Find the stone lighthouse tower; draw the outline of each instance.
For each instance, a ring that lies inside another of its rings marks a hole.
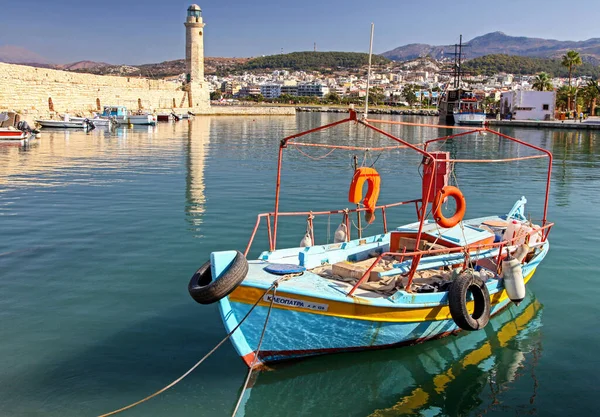
[[[187,10],[187,18],[184,24],[186,28],[186,89],[188,96],[189,107],[199,110],[208,110],[210,103],[210,96],[208,87],[204,80],[204,43],[203,39],[204,33],[204,26],[201,9],[198,5],[192,4]]]

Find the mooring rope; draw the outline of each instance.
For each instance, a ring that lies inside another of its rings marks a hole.
[[[251,364],[240,395],[237,402],[231,417],[235,417],[242,401],[250,379],[257,361],[260,350],[264,337],[265,333],[272,309],[273,303],[275,299],[277,287],[279,283],[279,280],[276,280],[272,286],[273,294],[271,298],[269,307],[258,344],[255,353],[254,358]]]
[[[273,282],[271,286],[259,297],[248,312],[234,328],[231,332],[230,332],[211,350],[208,353],[181,376],[163,388],[144,398],[136,402],[121,408],[99,416],[100,417],[108,417],[123,412],[147,401],[173,387],[191,373],[231,337],[234,332],[238,329],[256,307],[266,294],[277,287],[282,280],[292,278],[289,276],[285,276]],[[271,310],[274,298],[273,295],[263,330],[258,348],[260,349],[266,326]],[[254,360],[257,361],[258,349]],[[254,361],[252,365],[256,364]],[[246,385],[248,381],[244,384]]]

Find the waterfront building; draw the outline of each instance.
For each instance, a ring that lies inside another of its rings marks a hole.
[[[270,84],[262,84],[260,87],[260,94],[262,94],[265,98],[266,99],[274,99],[279,97],[282,93],[282,88],[281,84],[276,84],[272,83]]]
[[[322,98],[329,93],[329,88],[317,82],[318,83],[303,83],[298,85],[297,95],[300,96],[315,97]]]
[[[261,94],[261,90],[260,86],[256,85],[249,85],[242,87],[239,91],[238,96],[239,98],[243,98],[251,96],[257,96]]]
[[[285,84],[281,86],[281,95],[287,94],[288,95],[294,96],[298,96],[298,85],[294,84],[289,84],[287,85]]]
[[[515,120],[553,120],[556,101],[556,91],[538,91],[512,90],[514,91],[502,92],[500,100],[500,110],[502,118],[511,118]]]

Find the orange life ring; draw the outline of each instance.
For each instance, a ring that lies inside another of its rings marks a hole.
[[[434,214],[434,219],[439,226],[446,228],[451,228],[457,225],[463,218],[466,211],[466,201],[461,191],[457,187],[451,186],[445,186],[440,190],[439,190],[433,202]],[[442,205],[445,198],[452,197],[456,202],[456,206],[457,206],[455,214],[450,218],[446,218],[442,213]]]
[[[373,214],[375,209],[380,190],[381,177],[375,169],[367,167],[361,167],[356,170],[353,177],[350,187],[348,201],[357,204],[362,200],[362,191],[365,180],[368,184],[368,191],[362,203],[367,209],[367,212],[371,215],[367,217],[369,223],[371,223],[375,218]]]

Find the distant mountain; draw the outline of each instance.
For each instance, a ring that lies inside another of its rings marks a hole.
[[[564,41],[536,38],[510,36],[500,32],[493,32],[475,38],[465,43],[467,47],[463,50],[465,57],[469,59],[492,54],[499,54],[551,58],[558,58],[569,50],[575,50],[579,52],[584,62],[588,62],[596,65],[600,64],[600,38],[594,38],[583,41]],[[454,45],[435,46],[424,44],[407,44],[381,54],[390,59],[400,61],[409,60],[428,55],[435,59],[440,59],[444,57],[450,57],[454,52]]]
[[[110,64],[105,63],[101,62],[89,61],[80,61],[69,64],[57,65],[55,68],[65,70],[72,70],[70,71],[76,70],[89,69],[93,68],[109,66]]]
[[[0,62],[20,64],[36,64],[47,65],[51,64],[51,61],[40,55],[24,48],[19,46],[9,45],[0,45]]]

